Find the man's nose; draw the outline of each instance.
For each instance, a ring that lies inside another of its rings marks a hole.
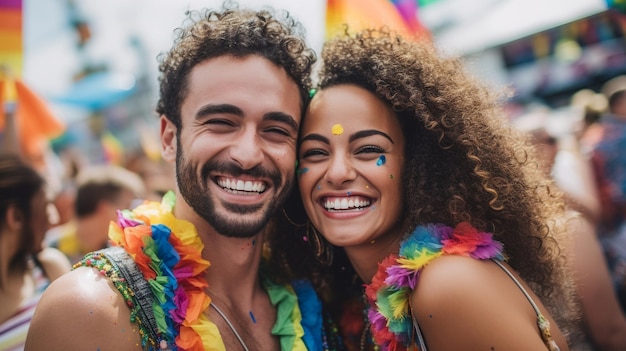
[[[242,131],[234,140],[229,150],[229,156],[243,169],[251,169],[263,162],[263,153],[259,139],[258,131],[251,129]]]

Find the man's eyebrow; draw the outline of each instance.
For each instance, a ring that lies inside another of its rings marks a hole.
[[[242,110],[238,107],[234,105],[230,104],[208,104],[201,107],[196,113],[196,119],[213,114],[230,114],[242,117],[244,114]]]
[[[293,130],[294,131],[298,131],[299,127],[297,122],[296,121],[291,115],[281,112],[271,112],[264,115],[263,120],[268,121],[275,121],[284,123],[290,126]]]
[[[330,144],[330,143],[329,139],[319,134],[318,134],[312,133],[314,134],[309,134],[301,138],[300,143],[310,140],[313,141],[318,141],[322,142],[326,144]]]
[[[391,137],[387,134],[383,132],[378,130],[371,129],[369,130],[365,130],[359,131],[350,135],[349,140],[350,143],[357,139],[362,138],[368,137],[374,135],[380,135],[386,138],[393,144],[395,144],[395,143]]]

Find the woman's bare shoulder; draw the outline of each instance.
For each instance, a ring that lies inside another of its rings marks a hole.
[[[412,292],[411,303],[413,314],[428,342],[429,349],[439,350],[444,349],[482,350],[497,349],[518,350],[541,349],[545,348],[537,327],[537,316],[523,293],[510,277],[494,262],[490,260],[481,261],[468,257],[452,255],[444,255],[434,260],[425,267],[421,274],[418,287]],[[450,332],[455,331],[452,339]]]

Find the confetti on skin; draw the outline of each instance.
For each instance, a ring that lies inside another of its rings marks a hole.
[[[256,239],[253,239],[252,244],[254,247],[256,243]]]
[[[344,130],[341,124],[335,124],[334,126],[333,124],[331,131],[333,135],[339,135],[343,134]]]
[[[390,179],[394,179],[394,177],[391,173],[390,175]]]
[[[348,196],[352,195],[351,194],[351,192],[349,191],[345,194]]]
[[[371,240],[370,243],[370,244],[374,244],[375,242],[375,240]]]
[[[385,155],[380,155],[378,159],[376,164],[378,165],[376,166],[381,166],[385,164],[386,163],[386,159]]]
[[[370,209],[375,210],[376,208],[376,206],[374,205],[370,207],[372,208]]]
[[[317,185],[317,189],[320,190],[321,188],[321,186],[319,185]]]
[[[252,311],[250,311],[249,314],[251,318],[251,320],[254,321],[252,322],[256,324],[256,320],[254,315]]]
[[[308,172],[309,169],[305,167],[306,168],[298,169],[297,173],[299,174],[303,174],[307,172]]]
[[[369,186],[367,185],[364,187],[367,189],[369,189]]]

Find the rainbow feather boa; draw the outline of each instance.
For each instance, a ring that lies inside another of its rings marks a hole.
[[[194,226],[189,222],[175,218],[173,212],[175,197],[174,192],[167,192],[160,203],[147,201],[133,210],[118,210],[118,223],[111,223],[109,229],[109,237],[115,245],[124,247],[134,260],[145,278],[148,282],[155,297],[153,308],[160,339],[159,347],[174,350],[213,351],[224,351],[225,347],[217,327],[207,317],[205,312],[212,301],[205,291],[208,284],[202,273],[210,266],[210,262],[202,258],[203,244]],[[273,284],[267,277],[262,280],[272,303],[277,309],[277,321],[272,331],[276,335],[280,336],[281,349],[302,351],[321,348],[321,306],[311,285],[307,282],[294,282],[294,286]],[[308,306],[306,319],[301,314],[300,306]]]
[[[468,223],[464,222],[453,228],[440,224],[431,224],[418,226],[409,237],[401,243],[399,255],[392,254],[379,263],[379,267],[370,284],[366,285],[365,294],[369,306],[368,311],[368,316],[374,341],[384,351],[400,351],[412,349],[410,345],[413,325],[409,304],[410,295],[417,285],[422,269],[434,259],[444,254],[451,254],[467,256],[480,260],[493,259],[504,260],[501,243],[493,239],[491,233],[479,232]]]

